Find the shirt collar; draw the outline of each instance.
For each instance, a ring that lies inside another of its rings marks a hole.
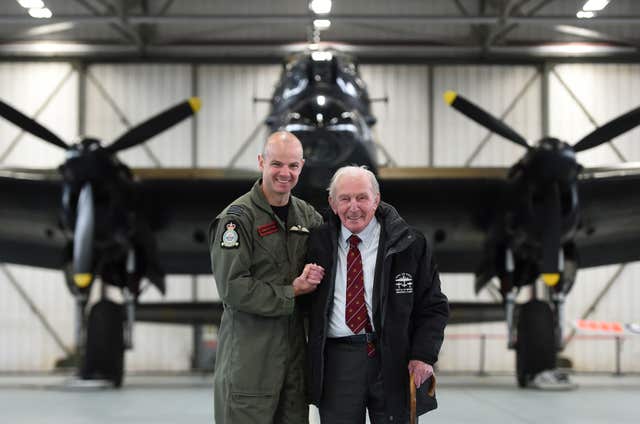
[[[361,240],[363,246],[368,245],[373,239],[377,230],[379,229],[380,225],[376,217],[374,217],[366,227],[359,233],[357,235]],[[341,232],[340,241],[342,245],[348,245],[348,239],[353,233],[349,230],[341,223]]]

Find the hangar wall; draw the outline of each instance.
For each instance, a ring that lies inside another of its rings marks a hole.
[[[567,64],[548,68],[530,66],[428,65],[364,65],[360,68],[373,98],[388,97],[388,102],[376,102],[373,107],[379,122],[374,130],[379,141],[399,166],[509,166],[524,153],[521,148],[492,134],[444,105],[441,94],[449,88],[457,91],[506,121],[533,143],[548,129],[550,134],[573,143],[594,127],[636,106],[640,82],[640,65]],[[274,65],[150,64],[98,64],[77,68],[67,63],[0,63],[1,97],[70,141],[80,132],[95,135],[108,143],[132,125],[192,95],[200,95],[204,106],[195,119],[186,121],[141,146],[122,153],[120,158],[131,166],[198,167],[225,166],[256,127],[259,135],[239,158],[236,166],[253,168],[264,132],[258,128],[268,109],[268,105],[253,98],[269,98],[280,69]],[[73,343],[73,303],[60,273],[0,264],[0,371],[49,370]],[[505,326],[501,323],[449,326],[439,366],[444,370],[479,370],[481,334],[486,334],[485,371],[513,371],[514,355],[505,348]],[[184,371],[190,367],[193,341],[192,328],[168,325],[138,324],[134,333],[136,348],[125,357],[128,370]],[[0,166],[48,167],[60,164],[63,152],[19,131],[3,120],[0,124]],[[640,273],[637,262],[623,267],[611,289],[605,293],[591,318],[607,320],[638,321],[636,308],[640,290],[635,282]],[[567,302],[567,319],[581,317],[621,266],[612,266],[580,271],[575,287]],[[615,344],[613,340],[575,339],[569,344],[566,352],[580,371],[613,371],[615,364]],[[578,157],[584,166],[640,160],[639,128],[619,138],[615,143],[623,157],[619,158],[607,144]],[[211,276],[169,278],[166,300],[215,299],[217,295]],[[471,275],[442,275],[444,290],[452,300],[474,300]],[[640,353],[640,340],[624,341],[621,357],[623,371],[640,371],[640,363],[632,359]],[[161,296],[152,288],[143,294],[143,300],[161,300]],[[41,311],[52,331],[37,317],[35,310]],[[20,294],[19,288],[33,301],[34,310]],[[491,300],[490,293],[482,292],[479,299]]]

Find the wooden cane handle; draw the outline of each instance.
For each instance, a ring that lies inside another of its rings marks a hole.
[[[416,389],[414,381],[414,376],[412,372],[410,375],[409,381],[410,395],[410,424],[416,424],[417,420],[416,419]]]

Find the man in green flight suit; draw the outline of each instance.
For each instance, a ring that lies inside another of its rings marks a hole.
[[[214,379],[214,407],[216,424],[286,424],[298,424],[308,422],[308,407],[305,397],[305,378],[304,373],[306,345],[303,322],[295,297],[314,291],[324,275],[323,267],[313,264],[303,264],[310,229],[320,224],[322,219],[312,206],[290,194],[296,184],[304,163],[301,143],[292,133],[281,131],[271,134],[257,160],[263,175],[249,192],[237,199],[217,216],[210,229],[209,238],[213,272],[224,309],[218,336],[219,340]]]

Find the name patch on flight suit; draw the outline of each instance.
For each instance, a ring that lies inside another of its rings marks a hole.
[[[395,279],[395,294],[408,294],[413,293],[413,279],[410,273],[401,273],[396,275],[394,281]]]
[[[278,232],[278,227],[276,222],[272,220],[272,222],[262,225],[257,228],[258,235],[262,237],[264,237],[274,233]]]
[[[222,236],[221,245],[222,248],[239,248],[239,238],[238,234],[236,230],[237,225],[234,221],[230,221],[225,225],[226,229]]]

